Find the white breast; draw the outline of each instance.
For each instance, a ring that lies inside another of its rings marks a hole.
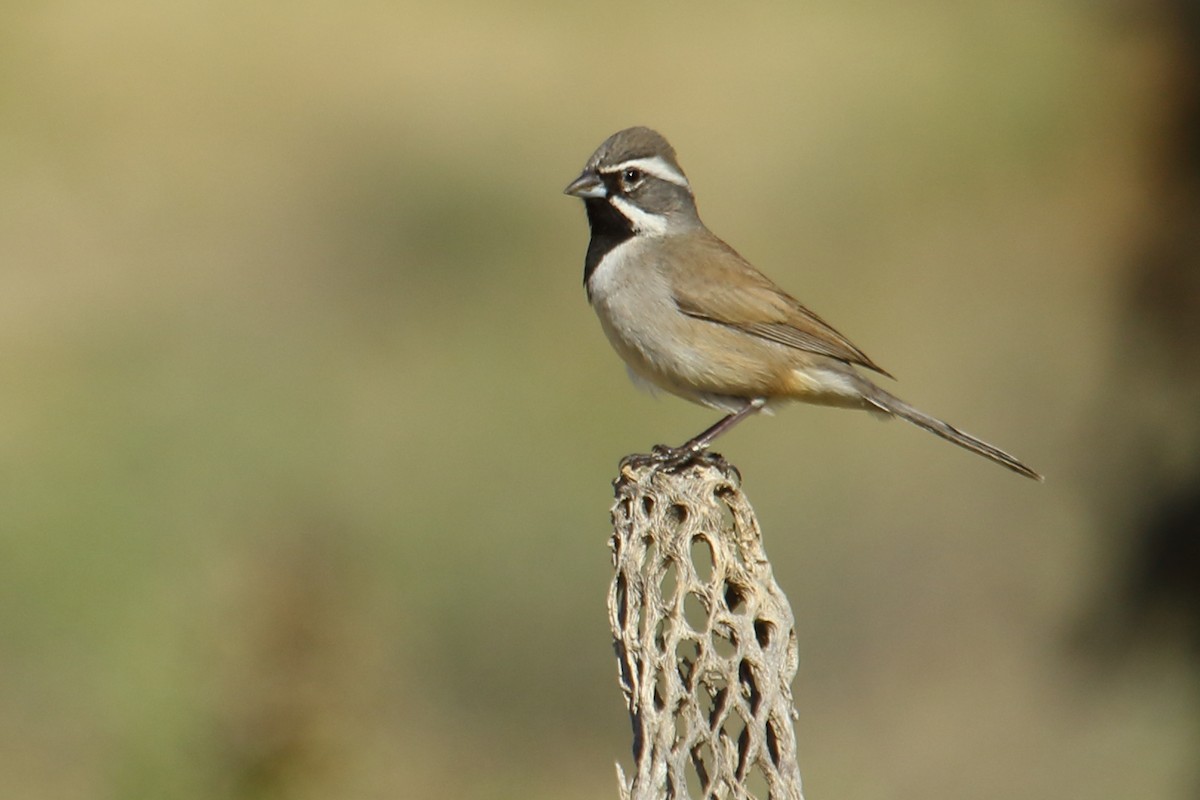
[[[674,303],[665,277],[652,258],[647,258],[645,251],[650,237],[634,236],[611,250],[599,263],[589,278],[588,285],[590,301],[606,328],[612,325],[622,338],[643,339],[651,336],[652,324],[657,315],[674,309]]]
[[[678,310],[664,270],[646,248],[655,246],[655,237],[635,236],[612,250],[599,263],[589,279],[590,299],[606,335],[635,378],[667,391],[703,403],[692,388],[687,376],[705,367],[686,329],[689,322]]]

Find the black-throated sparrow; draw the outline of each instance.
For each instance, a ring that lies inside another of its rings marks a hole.
[[[662,460],[680,465],[747,416],[788,399],[895,415],[1030,478],[1043,477],[1014,457],[915,408],[875,385],[856,370],[856,365],[891,377],[842,335],[777,286],[704,226],[698,214],[690,185],[665,137],[646,127],[632,127],[613,134],[592,155],[580,176],[564,189],[566,194],[584,199],[591,232],[584,272],[586,292],[607,336],[635,378],[689,400],[727,412],[727,416],[680,447],[655,449]]]

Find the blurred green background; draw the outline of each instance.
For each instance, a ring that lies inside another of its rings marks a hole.
[[[1093,500],[1113,479],[1103,468],[1124,259],[1155,209],[1149,165],[1166,110],[1170,51],[1160,25],[1117,3],[599,4],[9,2],[0,13],[0,469],[0,766],[5,796],[27,798],[616,798],[614,760],[629,764],[629,735],[607,625],[609,483],[620,455],[688,437],[715,419],[710,411],[633,390],[585,301],[580,277],[588,233],[581,204],[559,193],[605,136],[632,123],[654,125],[676,144],[709,226],[901,378],[901,396],[1019,455],[1049,477],[1039,487],[901,423],[808,406],[744,424],[718,448],[742,469],[779,580],[797,612],[802,664],[795,686],[802,771],[810,798],[1181,797],[1194,790],[1198,684],[1169,647],[1109,666],[1075,652],[1072,632],[1104,586],[1114,550]]]

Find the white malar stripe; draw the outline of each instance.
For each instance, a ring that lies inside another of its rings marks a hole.
[[[631,223],[635,231],[646,234],[659,235],[663,234],[667,231],[668,221],[665,216],[648,213],[624,197],[615,194],[608,197],[608,201]]]
[[[685,188],[690,188],[690,184],[684,175],[660,156],[655,156],[650,158],[639,158],[627,160],[604,172],[619,173],[629,168],[635,168],[655,177]]]

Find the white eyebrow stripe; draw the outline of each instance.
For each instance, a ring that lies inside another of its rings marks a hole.
[[[619,173],[628,168],[635,168],[655,177],[685,188],[690,188],[690,184],[684,175],[660,156],[653,157],[629,159],[603,172],[607,173]]]
[[[636,231],[655,235],[664,234],[667,229],[667,220],[665,216],[652,214],[642,209],[626,198],[616,194],[608,196],[608,201],[625,217],[630,221]]]

